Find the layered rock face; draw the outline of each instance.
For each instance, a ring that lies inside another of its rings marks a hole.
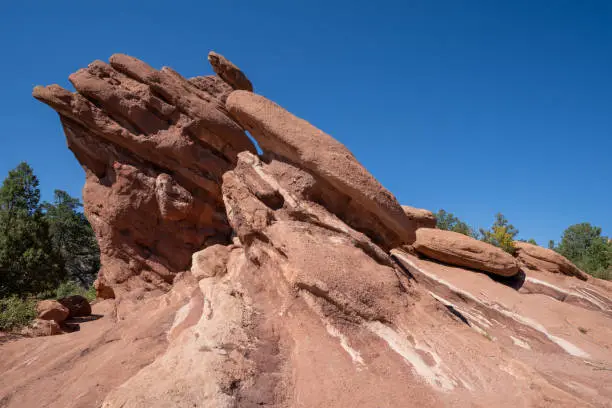
[[[87,169],[86,206],[103,248],[103,264],[98,286],[100,294],[116,296],[93,305],[93,313],[103,318],[82,325],[81,331],[68,335],[0,343],[0,406],[114,407],[335,407],[608,406],[612,396],[606,372],[612,367],[612,288],[562,275],[529,270],[521,282],[516,259],[497,248],[462,235],[422,226],[428,215],[407,211],[339,142],[265,98],[249,92],[253,87],[242,71],[216,53],[209,58],[218,76],[185,80],[169,69],[157,71],[127,56],[112,56],[110,68],[97,62],[77,75],[87,79],[75,95],[56,87],[38,88],[34,94],[60,111],[70,146]],[[142,118],[146,111],[158,118],[163,106],[154,97],[176,110],[166,129],[137,130],[157,121]],[[256,155],[241,129],[248,129],[265,153]],[[169,289],[158,296],[141,296],[143,289]]]
[[[97,61],[71,75],[70,80],[77,92],[72,93],[56,85],[34,88],[34,96],[58,112],[66,134],[68,145],[86,171],[86,184],[83,191],[86,214],[95,231],[100,245],[102,266],[97,283],[98,297],[114,297],[117,291],[124,292],[144,289],[168,289],[176,273],[189,268],[192,253],[209,244],[229,242],[232,232],[225,215],[220,186],[222,175],[234,166],[239,151],[254,151],[254,147],[241,128],[227,113],[223,103],[232,88],[216,76],[185,79],[170,68],[157,70],[132,57],[118,54],[112,56],[109,63]]]
[[[353,227],[367,234],[380,246],[389,248],[403,244],[411,244],[414,240],[415,223],[406,215],[393,195],[387,190],[360,164],[346,147],[308,122],[293,115],[273,102],[259,95],[243,91],[235,91],[228,97],[227,106],[229,111],[253,136],[265,152],[270,152],[269,157],[275,157],[304,170],[313,177],[311,190],[307,194]]]

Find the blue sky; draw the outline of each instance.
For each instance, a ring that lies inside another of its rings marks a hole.
[[[33,85],[58,83],[69,88],[68,75],[96,58],[106,60],[115,52],[131,54],[158,68],[167,64],[186,76],[210,74],[205,54],[212,49],[227,56],[247,73],[257,91],[339,139],[404,204],[436,210],[443,207],[476,227],[491,225],[495,212],[502,212],[519,229],[521,238],[535,238],[541,245],[558,238],[568,225],[585,221],[602,227],[605,234],[612,235],[612,2],[604,1],[355,1],[150,1],[59,2],[39,1],[5,2],[0,6],[0,44],[3,80],[0,102],[0,177],[23,160],[30,162],[41,180],[44,199],[50,199],[56,187],[80,196],[85,175],[67,147],[56,113],[30,96]]]

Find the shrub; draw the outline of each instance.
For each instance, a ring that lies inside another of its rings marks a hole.
[[[16,296],[12,296],[10,297],[0,299],[0,330],[5,331],[14,330],[27,325],[36,317],[36,299],[22,299]]]
[[[498,247],[511,254],[514,254],[516,250],[513,243],[518,232],[518,230],[511,224],[508,221],[500,212],[495,217],[495,221],[490,230],[486,230],[481,228],[480,232],[483,241]]]
[[[79,295],[84,297],[90,302],[96,299],[96,293],[95,289],[93,285],[86,289],[76,283],[72,281],[66,281],[59,285],[57,289],[54,292],[52,297],[59,299],[62,298],[74,295]]]

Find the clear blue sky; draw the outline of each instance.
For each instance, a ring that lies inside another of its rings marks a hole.
[[[344,142],[370,171],[405,204],[436,210],[443,207],[476,227],[490,225],[496,212],[502,212],[519,229],[521,238],[534,238],[544,246],[550,238],[557,240],[567,225],[590,221],[612,236],[612,1],[587,1],[356,1],[101,1],[4,1],[0,7],[0,44],[3,81],[0,100],[0,176],[24,159],[32,165],[41,180],[43,196],[49,200],[55,187],[80,196],[85,174],[67,148],[56,113],[30,96],[33,85],[57,83],[69,87],[68,74],[96,59],[106,60],[115,52],[131,54],[158,68],[168,64],[186,76],[210,74],[205,54],[211,49],[226,55],[246,72],[258,91]]]

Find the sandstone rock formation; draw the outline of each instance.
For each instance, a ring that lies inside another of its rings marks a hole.
[[[518,266],[514,258],[509,254],[494,246],[459,233],[443,230],[428,228],[421,228],[416,231],[417,238],[414,245],[416,251],[430,258],[449,264],[471,268],[507,277],[512,276],[518,273]]]
[[[78,92],[72,93],[56,85],[35,88],[32,94],[58,112],[66,134],[68,145],[84,168],[87,179],[83,192],[86,213],[100,243],[102,268],[96,285],[99,297],[108,298],[142,288],[149,290],[170,288],[175,274],[189,268],[192,253],[210,244],[229,241],[232,233],[226,218],[221,195],[220,183],[222,175],[235,165],[237,154],[242,151],[256,151],[238,124],[227,113],[223,103],[231,88],[217,77],[201,77],[188,80],[169,68],[157,70],[132,57],[118,54],[112,56],[109,63],[97,61],[71,75],[70,80]]]
[[[241,70],[230,61],[223,56],[212,51],[208,55],[208,60],[216,74],[234,89],[239,90],[253,91],[253,87],[251,82]]]
[[[82,296],[78,295],[73,295],[64,298],[58,299],[58,302],[68,309],[69,313],[68,318],[77,317],[87,316],[91,314],[91,306],[86,298]]]
[[[402,205],[402,208],[409,219],[413,220],[416,225],[416,228],[435,228],[437,221],[435,215],[431,211],[424,209],[417,208],[405,205]]]
[[[393,195],[387,190],[360,164],[346,147],[306,121],[295,116],[273,102],[259,95],[244,91],[234,91],[227,99],[227,107],[230,113],[258,142],[263,151],[310,173],[315,180],[319,191],[311,193],[311,197],[337,215],[350,226],[369,235],[379,245],[388,248],[403,244],[411,244],[414,240],[414,224],[406,215]]]
[[[530,270],[542,271],[552,273],[560,273],[566,275],[576,277],[582,280],[588,280],[588,275],[582,271],[567,259],[555,251],[525,242],[516,241],[512,243],[516,249],[516,256],[522,268]]]
[[[60,323],[67,319],[69,315],[69,309],[63,305],[59,302],[54,300],[44,300],[38,302],[36,307],[38,319],[45,320],[53,320]]]
[[[460,234],[418,227],[387,190],[374,179],[339,142],[262,97],[242,90],[231,92],[235,76],[207,77],[185,80],[169,69],[155,70],[132,58],[114,55],[109,66],[97,62],[78,75],[75,95],[55,87],[37,88],[35,95],[59,110],[70,145],[87,172],[86,211],[103,246],[103,267],[97,285],[99,293],[112,298],[94,303],[93,312],[103,318],[82,324],[81,330],[69,335],[8,341],[0,345],[0,407],[276,407],[424,407],[609,406],[612,396],[607,375],[612,366],[612,286],[528,269],[525,279],[501,279],[443,263],[451,263],[504,276],[517,274],[516,259],[498,249]],[[265,152],[259,157],[247,142],[241,127],[248,129]],[[156,118],[172,116],[163,130],[150,114]],[[412,256],[412,242],[417,251],[440,262]],[[212,145],[225,140],[225,151]]]

